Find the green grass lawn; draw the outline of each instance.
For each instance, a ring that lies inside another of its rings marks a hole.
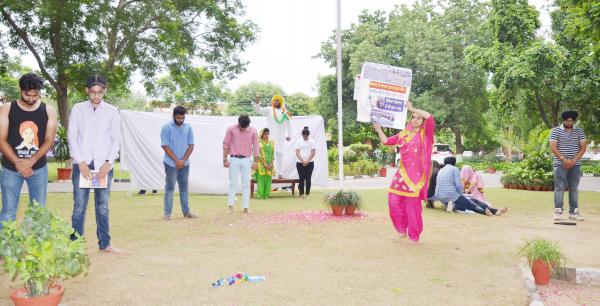
[[[48,161],[48,181],[51,182],[55,182],[57,179],[57,169],[59,166],[58,162],[52,161]],[[115,162],[114,167],[114,178],[117,179],[121,178],[124,179],[130,179],[130,176],[128,171],[120,171],[120,164],[119,162]]]
[[[112,244],[128,251],[128,256],[98,253],[93,199],[89,203],[85,236],[92,265],[88,275],[61,282],[66,286],[63,305],[328,305],[364,304],[373,305],[526,305],[527,295],[518,267],[519,259],[515,255],[526,239],[540,237],[558,241],[570,261],[569,266],[600,268],[600,244],[597,236],[600,231],[600,193],[581,192],[580,207],[587,220],[575,226],[553,225],[552,193],[487,188],[486,195],[495,207],[508,206],[508,214],[501,217],[447,213],[441,209],[423,209],[424,229],[418,246],[399,239],[388,218],[386,190],[362,190],[364,218],[325,220],[321,222],[284,222],[290,212],[325,210],[322,191],[316,189],[308,200],[289,197],[287,193],[277,193],[270,200],[251,200],[251,215],[242,215],[240,206],[236,205],[234,214],[226,214],[226,196],[203,195],[195,194],[190,197],[191,210],[200,218],[183,220],[177,194],[174,203],[172,221],[163,221],[163,194],[141,196],[114,192],[110,200],[110,220]],[[211,289],[212,282],[237,272],[268,276],[264,283],[248,283]],[[69,221],[72,209],[72,193],[50,193],[46,204]],[[8,292],[21,284],[0,273],[0,305],[9,305]],[[23,214],[25,204],[20,206],[19,217]]]

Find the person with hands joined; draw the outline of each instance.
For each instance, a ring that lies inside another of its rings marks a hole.
[[[2,193],[2,208],[0,214],[0,229],[2,229],[2,222],[15,220],[22,186],[26,181],[28,188],[30,206],[34,201],[45,207],[48,181],[48,170],[46,154],[53,146],[57,125],[57,115],[55,109],[41,101],[41,91],[43,87],[43,80],[38,76],[32,73],[28,73],[19,78],[20,96],[18,100],[0,106],[0,150],[2,154],[2,168],[0,172],[0,185]]]
[[[120,146],[120,117],[118,109],[104,100],[107,89],[107,82],[104,76],[94,75],[87,78],[85,90],[89,100],[75,104],[72,108],[69,121],[68,138],[70,153],[73,160],[73,169],[72,176],[74,205],[72,217],[72,225],[76,233],[72,234],[72,239],[76,239],[76,234],[84,236],[85,216],[91,188],[80,188],[80,176],[88,180],[92,180],[92,171],[98,170],[97,177],[101,180],[106,180],[106,188],[94,188],[94,198],[98,242],[100,251],[108,253],[124,253],[111,244],[111,237],[109,231],[109,199],[113,175],[113,164],[118,157]]]

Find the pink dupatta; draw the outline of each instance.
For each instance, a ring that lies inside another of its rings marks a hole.
[[[413,126],[409,123],[405,129],[393,137],[389,137],[385,145],[400,145],[400,155],[399,168],[390,185],[389,192],[399,195],[409,197],[417,197],[421,200],[427,200],[427,191],[431,174],[431,157],[435,126],[435,122],[433,116],[424,120],[423,125],[412,135]]]
[[[470,197],[481,201],[487,204],[483,191],[483,180],[480,174],[476,172],[470,166],[466,165],[461,168],[461,179],[463,182],[465,191]]]

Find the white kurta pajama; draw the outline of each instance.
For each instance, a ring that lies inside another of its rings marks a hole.
[[[286,141],[285,137],[291,137],[291,123],[288,117],[284,118],[284,112],[282,108],[267,107],[263,107],[258,110],[267,117],[267,122],[270,133],[270,139],[274,141],[275,161],[276,173],[280,175],[283,174],[283,158],[284,146]]]

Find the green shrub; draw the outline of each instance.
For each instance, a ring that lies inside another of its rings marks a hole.
[[[351,150],[360,156],[368,156],[368,152],[372,150],[372,146],[369,144],[356,143],[350,145],[350,150]]]
[[[527,241],[523,247],[518,251],[517,256],[525,256],[529,262],[530,267],[535,260],[540,260],[546,263],[549,267],[560,268],[567,260],[565,256],[560,249],[557,242],[553,242],[545,239],[539,238],[534,238],[534,239]]]
[[[384,167],[391,164],[394,160],[395,156],[395,153],[393,147],[387,146],[380,144],[376,150],[373,153],[374,160],[381,166],[379,167]]]
[[[362,203],[362,200],[360,196],[357,192],[353,191],[348,191],[338,190],[337,192],[330,194],[326,195],[325,202],[330,206],[353,206],[359,209]]]
[[[56,280],[71,278],[87,271],[89,267],[89,259],[86,253],[86,244],[84,238],[78,235],[76,240],[71,241],[70,236],[73,230],[70,224],[61,219],[56,217],[46,208],[35,203],[27,208],[24,219],[18,226],[16,221],[3,222],[3,228],[0,232],[0,258],[4,259],[3,267],[13,280],[18,276],[23,283],[27,291],[28,297],[33,297],[47,295],[50,287]]]

